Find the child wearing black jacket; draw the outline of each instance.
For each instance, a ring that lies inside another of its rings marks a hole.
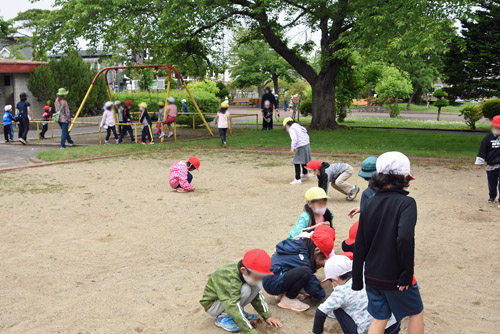
[[[414,179],[411,175],[409,159],[403,154],[399,152],[388,152],[379,157],[376,164],[378,174],[372,176],[371,185],[376,191],[375,195],[367,200],[361,212],[355,243],[352,273],[353,277],[352,290],[359,291],[363,289],[363,273],[365,278],[368,301],[368,311],[374,318],[370,328],[370,334],[382,334],[392,313],[398,322],[409,315],[408,332],[416,334],[424,334],[423,305],[419,290],[413,275],[414,271],[414,240],[417,215],[416,201],[408,195],[409,182]]]
[[[152,125],[152,121],[148,113],[147,109],[147,105],[144,101],[138,105],[140,109],[141,115],[140,113],[140,118],[139,122],[143,124],[142,135],[141,144],[146,144],[146,137],[148,137],[148,143],[150,144],[154,144],[152,137],[152,131],[151,127]]]
[[[495,203],[497,195],[497,187],[500,193],[500,115],[494,117],[492,121],[492,131],[485,136],[480,146],[479,152],[476,159],[475,164],[477,168],[481,168],[484,163],[486,163],[486,168],[489,191],[489,196],[488,203]],[[499,209],[500,207],[500,201],[499,203]]]

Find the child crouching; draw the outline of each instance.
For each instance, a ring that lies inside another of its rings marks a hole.
[[[170,168],[170,178],[169,180],[170,186],[178,192],[187,192],[195,190],[191,184],[193,177],[190,171],[199,170],[200,165],[200,161],[197,157],[191,156],[187,162],[181,161],[173,164]]]

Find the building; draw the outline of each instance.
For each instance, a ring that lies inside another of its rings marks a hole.
[[[0,39],[0,59],[14,58],[18,58],[31,59],[33,50],[32,48],[21,44],[10,38],[6,38],[4,39]]]
[[[108,59],[106,60],[111,60],[111,59],[113,55],[112,53],[106,53],[101,51],[79,50],[78,52],[81,57],[82,57],[84,61],[90,64],[92,68],[99,70],[106,66],[103,64],[103,60]],[[50,55],[49,58],[54,58],[58,60],[65,54],[62,53],[58,54]]]
[[[3,106],[10,104],[15,108],[15,104],[19,101],[19,96],[23,91],[29,95],[29,101],[31,104],[31,109],[35,118],[41,118],[45,101],[38,101],[28,89],[28,81],[34,69],[44,64],[44,62],[13,59],[0,59],[0,106],[3,114]]]

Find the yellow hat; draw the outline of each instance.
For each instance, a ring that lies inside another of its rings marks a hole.
[[[138,106],[145,109],[147,108],[147,104],[145,102],[141,102]]]
[[[159,103],[158,101],[158,106],[164,107],[165,106],[164,102],[160,101]]]
[[[229,108],[229,103],[227,102],[222,102],[220,106],[225,109]]]
[[[305,196],[306,200],[309,201],[324,199],[328,199],[329,198],[326,193],[325,190],[319,187],[312,187],[306,191]]]
[[[283,127],[285,127],[288,122],[293,121],[293,118],[289,117],[288,117],[284,119],[283,122]]]

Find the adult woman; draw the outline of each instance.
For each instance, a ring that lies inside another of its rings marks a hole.
[[[22,144],[26,144],[27,136],[29,129],[29,121],[32,116],[30,105],[27,101],[28,95],[25,93],[20,93],[20,102],[17,103],[16,107],[17,111],[17,115],[20,115],[19,122],[19,134],[18,139]]]
[[[71,116],[68,104],[66,100],[66,96],[69,92],[64,88],[60,88],[57,93],[57,97],[54,104],[55,106],[55,112],[59,114],[59,120],[58,122],[61,128],[61,139],[60,148],[62,149],[66,148],[66,140],[71,148],[74,144],[74,143],[70,136],[68,129],[71,122]]]

